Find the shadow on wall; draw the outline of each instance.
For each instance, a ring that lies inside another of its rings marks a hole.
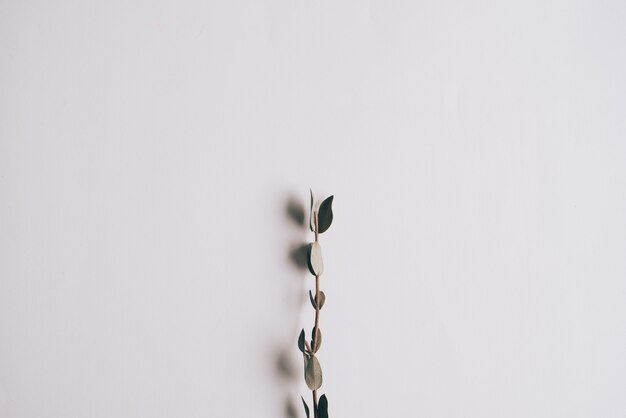
[[[283,347],[279,350],[274,359],[276,372],[284,387],[284,416],[287,418],[297,418],[298,416],[291,389],[297,386],[297,370],[290,355],[292,346],[295,347],[295,340],[294,344]],[[289,262],[299,270],[306,270],[308,262],[308,242],[298,242],[292,244],[288,251],[288,256]],[[305,228],[305,211],[303,206],[295,197],[291,196],[287,198],[286,207],[286,214],[288,220],[294,223],[300,228]],[[298,319],[298,311],[293,312],[293,322],[296,323]],[[294,280],[298,280],[298,276],[294,276]]]
[[[289,258],[295,267],[305,272],[308,267],[308,256],[309,242],[300,242],[292,245],[289,251]],[[294,197],[289,197],[287,203],[286,212],[288,217],[291,221],[295,222],[297,226],[303,229],[306,229],[305,222],[305,215],[304,208]]]

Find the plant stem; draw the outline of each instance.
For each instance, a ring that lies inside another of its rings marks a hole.
[[[314,212],[315,233],[315,242],[319,242],[319,236],[318,219],[318,211]]]
[[[320,309],[319,305],[320,279],[320,275],[316,275],[316,280],[315,303],[316,307],[315,320],[314,332],[312,346],[317,348],[317,341],[319,333],[319,325]],[[316,211],[314,214],[315,228],[315,243],[319,242],[318,212]],[[313,390],[313,400],[314,418],[318,418],[317,408],[318,410],[317,399],[317,390]]]

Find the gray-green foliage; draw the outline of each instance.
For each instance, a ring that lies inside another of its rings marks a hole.
[[[319,289],[320,278],[324,271],[324,267],[321,248],[318,238],[320,234],[328,230],[333,220],[332,206],[334,195],[324,199],[316,211],[314,195],[311,189],[310,194],[310,211],[309,224],[311,231],[315,233],[315,241],[310,244],[308,256],[308,266],[312,275],[316,277],[316,285],[315,292],[309,291],[310,302],[316,312],[316,323],[312,330],[310,345],[306,339],[305,330],[301,331],[298,340],[298,348],[302,352],[304,361],[304,375],[306,384],[313,393],[314,400],[316,397],[316,391],[322,386],[322,369],[316,354],[321,347],[322,339],[322,334],[318,324],[320,310],[323,306],[326,298],[324,292]],[[320,397],[318,404],[313,406],[314,418],[328,418],[328,402],[325,394]],[[307,418],[309,418],[310,410],[304,398],[302,398],[303,404]]]
[[[305,351],[305,332],[303,328],[299,336],[298,343],[298,347],[300,350],[300,351],[304,353]]]
[[[320,388],[322,384],[322,370],[319,362],[315,355],[311,354],[304,354],[304,364],[305,380],[307,385],[312,391]]]
[[[328,418],[328,403],[326,395],[325,394],[321,396],[321,397],[318,404],[318,408],[317,412],[318,414],[318,418]]]
[[[318,326],[316,333],[316,329],[315,326],[312,330],[312,335],[311,346],[313,353],[316,353],[319,349],[321,345],[322,341],[322,335],[321,331]]]
[[[324,233],[331,225],[333,219],[332,204],[334,196],[330,196],[321,203],[319,210],[318,217],[318,221],[319,233]]]
[[[311,232],[315,232],[315,221],[314,200],[314,196],[312,191],[310,188],[310,219],[309,223]]]
[[[325,295],[323,291],[320,291],[319,294],[319,299],[320,303],[319,306],[320,310],[321,310],[325,302]],[[314,309],[317,309],[317,304],[315,298],[312,293],[310,289],[309,292],[309,294],[311,303]]]
[[[323,275],[324,266],[322,256],[321,246],[318,242],[314,242],[310,244],[309,259],[309,268],[312,275],[319,276]]]
[[[301,395],[302,402],[305,410],[306,416],[308,418],[309,418],[309,408],[307,404],[306,403],[306,402],[302,396]]]

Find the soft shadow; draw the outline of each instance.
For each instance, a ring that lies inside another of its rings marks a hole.
[[[309,250],[309,243],[303,243],[292,246],[289,252],[289,257],[293,264],[299,269],[305,270],[308,266]]]
[[[284,379],[289,380],[295,379],[296,375],[296,370],[293,363],[290,359],[289,355],[286,351],[282,351],[278,353],[276,363],[276,368],[279,376]]]
[[[282,351],[278,353],[276,361],[276,371],[280,378],[290,385],[295,385],[296,379],[296,369],[287,352],[288,351]],[[298,416],[295,404],[291,396],[288,393],[285,397],[284,406],[285,418],[297,418]]]
[[[285,414],[287,418],[296,418],[298,417],[297,413],[296,408],[292,399],[288,396],[287,397],[285,403]]]
[[[297,298],[287,313],[295,327],[297,326],[302,298],[301,291],[303,272],[308,268],[309,244],[305,242],[307,229],[305,227],[305,207],[292,195],[287,195],[285,202],[285,213],[287,220],[284,227],[292,230],[292,242],[284,242],[287,253],[288,263],[297,269],[284,285],[294,290],[293,296]],[[296,347],[297,333],[294,328],[293,341],[282,347],[276,347],[272,355],[276,375],[280,381],[279,385],[283,391],[283,418],[299,418],[300,416],[297,398],[294,394],[300,375],[301,371],[294,362]],[[297,229],[293,227],[294,223]]]
[[[308,266],[309,248],[307,243],[299,242],[301,243],[292,244],[289,250],[289,258],[296,267],[301,270],[305,270]],[[293,196],[288,196],[286,204],[286,213],[288,218],[299,226],[303,227],[305,224],[305,213],[304,206]]]
[[[297,224],[304,227],[305,221],[305,215],[304,206],[299,202],[292,196],[290,196],[287,203],[286,210],[288,217]]]

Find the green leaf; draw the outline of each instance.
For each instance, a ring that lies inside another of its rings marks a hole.
[[[318,418],[328,418],[328,402],[325,394],[320,397],[318,404],[317,414]]]
[[[315,326],[312,331],[311,349],[312,349],[315,354],[319,349],[321,345],[322,341],[322,335],[321,331],[318,326],[318,336],[316,340],[315,334],[316,336],[315,330]]]
[[[305,343],[304,345],[305,339],[305,332],[303,328],[299,336],[298,343],[298,347],[300,351],[304,353],[305,349]]]
[[[317,242],[313,242],[310,247],[309,254],[309,268],[311,273],[316,276],[322,275],[324,269],[321,248],[320,244]]]
[[[332,205],[333,200],[335,196],[330,196],[321,203],[318,214],[318,221],[319,233],[323,233],[331,226],[333,218]]]
[[[319,309],[321,310],[325,302],[325,295],[323,291],[320,291],[319,294],[320,304]],[[311,303],[314,308],[317,309],[317,305],[315,301],[315,298],[311,290],[309,290],[309,294]]]
[[[305,354],[304,357],[304,364],[305,380],[307,385],[310,390],[317,390],[322,384],[322,371],[321,367],[317,358],[313,355],[309,356]]]
[[[314,205],[314,196],[312,191],[310,188],[310,228],[312,232],[315,232],[315,218],[313,209]]]
[[[309,418],[309,408],[307,404],[301,395],[302,402],[305,410],[306,416],[308,418]]]

